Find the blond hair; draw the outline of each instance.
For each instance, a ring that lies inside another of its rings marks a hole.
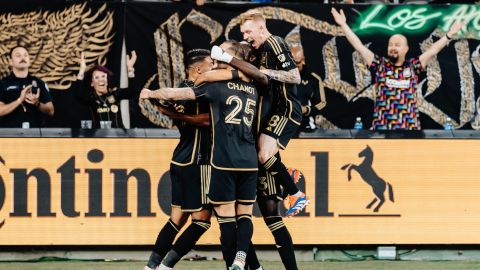
[[[241,15],[240,18],[240,25],[242,25],[247,21],[249,20],[258,21],[265,23],[265,21],[266,21],[264,16],[261,12],[253,10],[249,10]]]

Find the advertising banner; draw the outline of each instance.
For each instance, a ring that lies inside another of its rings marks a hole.
[[[480,144],[474,140],[425,139],[295,139],[289,145],[288,149],[281,154],[286,165],[302,172],[299,183],[311,198],[311,204],[297,217],[284,219],[295,244],[479,244],[480,238],[477,232],[480,225],[480,185],[478,170],[480,159]],[[147,139],[121,138],[95,139],[5,138],[0,141],[0,245],[153,245],[158,232],[168,219],[171,200],[169,170],[170,157],[178,139]],[[274,244],[272,236],[259,214],[255,210],[253,243],[258,244]],[[216,220],[212,220],[213,227],[200,239],[199,244],[219,244],[219,232]]]

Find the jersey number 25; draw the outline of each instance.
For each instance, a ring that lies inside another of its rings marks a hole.
[[[234,124],[241,124],[241,119],[237,118],[237,115],[244,109],[244,115],[242,118],[245,123],[249,128],[252,124],[255,112],[256,101],[251,99],[247,98],[246,103],[243,109],[243,103],[239,96],[232,95],[227,98],[226,103],[228,105],[233,105],[235,106],[231,112],[225,117],[225,123]]]

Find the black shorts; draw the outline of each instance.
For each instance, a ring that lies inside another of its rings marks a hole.
[[[289,142],[291,138],[295,136],[299,128],[301,123],[293,120],[285,116],[275,114],[270,117],[269,123],[268,121],[266,128],[261,132],[277,140],[277,144],[281,149],[285,149]]]
[[[256,193],[257,179],[258,175],[257,171],[239,171],[221,170],[213,168],[212,169],[210,186],[208,194],[209,202],[213,204],[226,204],[235,202],[250,203],[254,203],[256,199]]]
[[[170,169],[170,174],[172,185],[172,207],[179,207],[182,211],[189,212],[195,212],[206,208],[208,204],[207,194],[209,189],[211,170],[211,165],[200,165],[194,164],[182,166],[171,164]]]

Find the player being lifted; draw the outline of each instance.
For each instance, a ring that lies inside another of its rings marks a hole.
[[[264,169],[269,173],[260,184],[259,188],[264,189],[267,195],[276,195],[278,191],[278,186],[281,185],[289,195],[289,202],[290,206],[286,214],[290,216],[298,214],[309,202],[307,196],[297,188],[280,158],[279,149],[285,149],[289,141],[295,134],[301,122],[302,117],[301,110],[301,105],[296,96],[296,84],[300,83],[300,75],[290,51],[282,38],[272,35],[267,29],[265,19],[262,14],[256,11],[249,11],[242,15],[240,28],[246,41],[259,51],[260,63],[260,71],[270,79],[265,93],[259,102],[259,122],[257,127],[260,133],[258,140],[258,157],[260,164],[260,169]],[[229,63],[261,82],[266,81],[252,71],[252,66],[245,65],[246,63],[229,55],[214,47],[212,51],[212,58]],[[275,181],[271,181],[272,176]]]

